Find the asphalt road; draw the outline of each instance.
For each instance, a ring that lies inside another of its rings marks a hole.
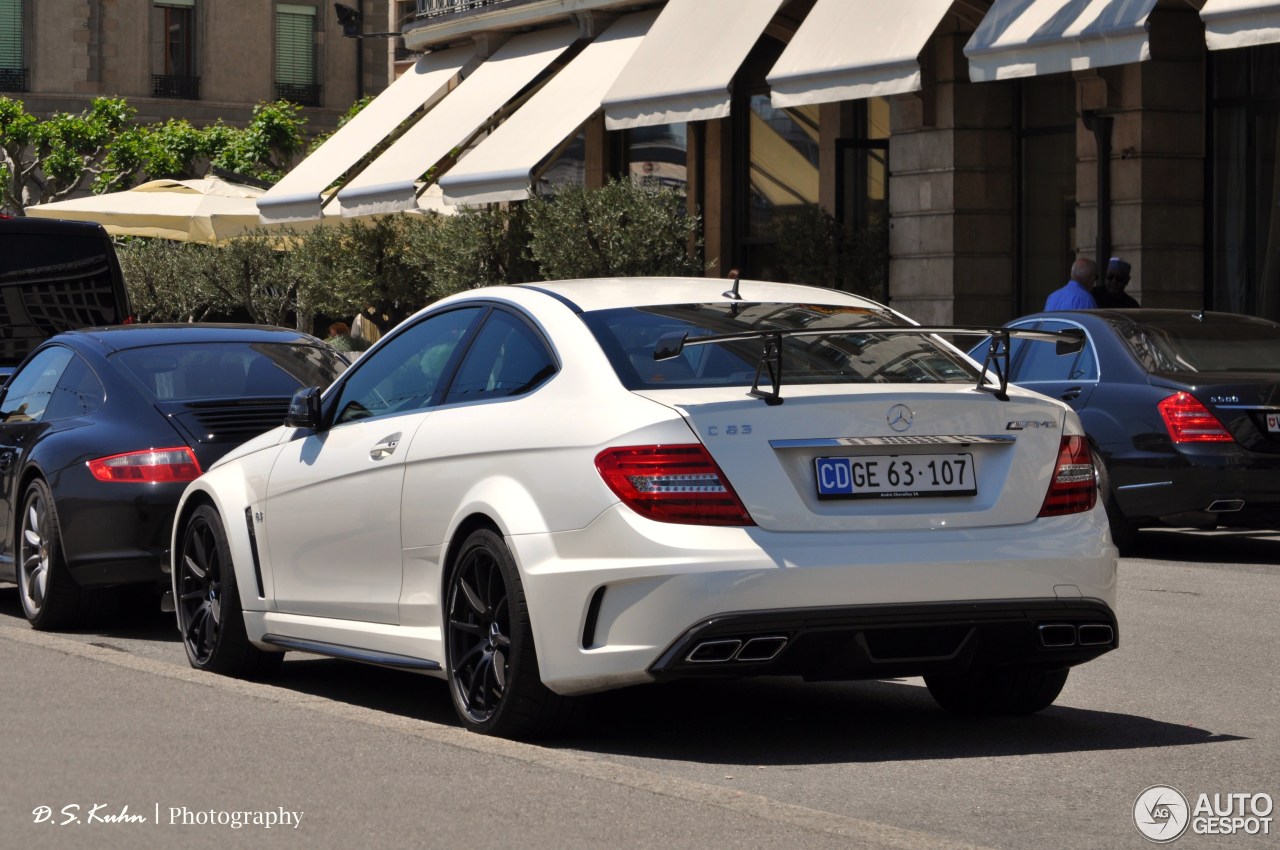
[[[1139,556],[1120,562],[1121,649],[1074,671],[1056,705],[1029,719],[965,721],[940,713],[918,680],[807,685],[783,680],[656,686],[604,695],[589,723],[569,739],[535,746],[469,735],[457,727],[442,681],[294,654],[272,685],[235,681],[190,670],[169,619],[157,615],[91,632],[51,635],[29,629],[12,586],[0,585],[0,703],[6,735],[0,749],[0,846],[30,848],[222,847],[241,844],[309,847],[664,848],[1134,848],[1151,846],[1132,822],[1135,799],[1150,785],[1173,785],[1195,806],[1199,795],[1264,794],[1280,799],[1280,533],[1146,531]],[[1266,835],[1182,835],[1175,847],[1280,847],[1280,822]]]

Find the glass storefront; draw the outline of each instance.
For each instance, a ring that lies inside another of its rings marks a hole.
[[[1280,169],[1276,169],[1280,151],[1280,46],[1215,51],[1211,56],[1212,104],[1212,210],[1210,218],[1211,261],[1209,303],[1213,309],[1280,319]]]

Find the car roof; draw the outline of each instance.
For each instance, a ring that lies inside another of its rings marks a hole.
[[[726,294],[734,285],[733,280],[699,277],[639,277],[635,278],[609,278],[551,281],[519,285],[548,293],[584,312],[632,306],[718,302],[727,300]],[[878,308],[882,306],[868,299],[843,291],[818,287],[740,279],[737,288],[743,302],[813,303],[834,304]],[[472,290],[471,295],[481,294],[482,290]]]
[[[161,345],[225,342],[260,342],[321,344],[316,338],[295,330],[265,325],[205,323],[140,323],[127,325],[87,328],[64,332],[52,339],[90,341],[110,351],[116,351]]]
[[[66,236],[71,235],[108,237],[105,230],[99,223],[58,219],[0,216],[0,234],[9,235],[45,235]]]
[[[1277,325],[1273,321],[1263,318],[1233,313],[1183,309],[1151,308],[1105,309],[1046,311],[1025,315],[1012,320],[1008,324],[1036,319],[1066,319],[1088,321],[1102,321],[1112,324],[1134,323],[1139,324],[1167,324],[1183,322],[1212,323],[1235,323]]]

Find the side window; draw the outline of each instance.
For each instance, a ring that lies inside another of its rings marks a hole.
[[[1020,383],[1091,380],[1097,377],[1094,355],[1088,342],[1080,352],[1073,354],[1057,355],[1055,343],[1033,340],[1024,341],[1026,350],[1015,370],[1014,381]],[[1060,321],[1044,321],[1038,329],[1048,331],[1060,331],[1077,327]]]
[[[542,339],[526,322],[506,311],[496,310],[483,325],[462,363],[457,376],[449,387],[446,402],[451,403],[518,395],[532,390],[557,371],[555,361]]]
[[[71,350],[60,346],[55,346],[44,350],[17,372],[8,383],[3,400],[0,404],[0,420],[6,423],[40,421],[45,418],[45,413],[50,403],[59,380],[74,355]]]
[[[105,396],[105,389],[95,373],[84,360],[74,355],[59,380],[44,416],[45,420],[63,419],[89,415],[95,412],[102,406]]]
[[[367,355],[359,360],[342,386],[336,403],[334,424],[419,409],[433,403],[458,349],[485,308],[466,307],[430,316],[399,334],[372,355]]]

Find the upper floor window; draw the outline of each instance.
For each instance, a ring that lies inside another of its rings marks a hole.
[[[317,77],[316,62],[315,32],[317,11],[315,6],[279,3],[276,7],[276,97],[304,105],[318,106],[320,102],[320,88]]]
[[[154,0],[152,11],[152,46],[153,96],[199,99],[199,80],[196,61],[195,0]]]
[[[23,0],[0,0],[0,92],[21,92],[27,90],[27,70],[25,66]]]

